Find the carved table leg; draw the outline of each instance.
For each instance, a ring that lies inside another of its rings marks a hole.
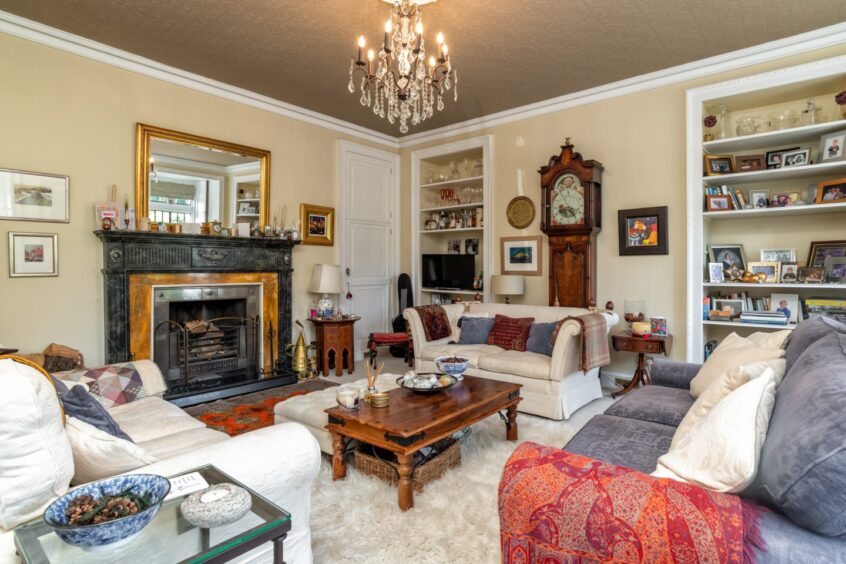
[[[346,467],[344,457],[344,448],[343,435],[332,431],[333,445],[332,467],[333,475],[333,480],[338,480],[346,477]]]
[[[354,360],[354,352],[352,348],[345,349],[347,357],[347,364],[348,374],[353,374],[355,369]],[[375,358],[374,361],[375,364]]]
[[[648,375],[646,365],[646,357],[644,353],[639,353],[638,358],[638,364],[632,379],[626,387],[618,391],[611,394],[612,399],[622,395],[624,395],[637,388],[639,384],[648,382]]]
[[[518,425],[516,420],[517,416],[517,412],[516,405],[513,405],[507,408],[506,419],[506,434],[507,440],[512,441],[518,440]]]
[[[397,454],[399,475],[398,490],[398,502],[401,510],[405,511],[413,507],[413,493],[411,477],[413,469],[411,463],[412,459],[412,455]]]

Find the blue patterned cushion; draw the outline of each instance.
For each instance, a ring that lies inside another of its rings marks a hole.
[[[526,345],[527,350],[536,353],[551,356],[553,351],[553,345],[551,337],[553,332],[558,324],[558,322],[551,322],[547,323],[533,323],[531,327],[528,339]]]
[[[459,326],[461,329],[458,344],[462,345],[469,344],[485,344],[494,322],[494,318],[466,317],[459,318]]]
[[[60,395],[61,402],[67,416],[74,417],[116,437],[133,442],[131,438],[121,429],[119,425],[99,402],[86,390],[84,385],[75,385]]]

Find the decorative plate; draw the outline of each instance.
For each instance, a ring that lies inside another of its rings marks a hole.
[[[535,206],[531,199],[525,196],[519,196],[512,199],[507,206],[506,213],[509,224],[515,228],[522,229],[528,227],[533,221],[535,217]]]
[[[452,376],[443,374],[438,376],[441,378],[448,378],[451,383],[432,388],[418,388],[412,387],[410,381],[407,386],[403,377],[399,377],[395,382],[401,387],[412,392],[426,394],[435,393],[447,389],[453,386],[457,383],[457,379]]]

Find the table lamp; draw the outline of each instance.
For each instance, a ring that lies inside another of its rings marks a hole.
[[[318,317],[324,318],[333,317],[335,312],[334,304],[329,294],[341,294],[341,273],[340,266],[324,264],[315,264],[309,286],[309,292],[318,293],[323,295],[319,301],[317,309],[318,313]]]
[[[506,295],[505,303],[510,305],[510,296],[524,295],[524,277],[521,275],[493,275],[491,278],[492,287],[492,292],[497,295]]]

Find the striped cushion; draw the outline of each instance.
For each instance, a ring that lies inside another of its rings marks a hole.
[[[487,337],[487,344],[501,347],[507,350],[525,351],[528,338],[534,318],[512,318],[504,315],[496,314],[493,325]]]

